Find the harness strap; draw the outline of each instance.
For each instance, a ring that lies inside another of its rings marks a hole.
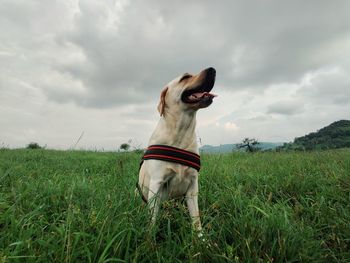
[[[201,163],[200,162],[200,157],[198,154],[188,151],[171,146],[163,145],[152,145],[147,148],[147,149],[142,158],[142,160],[154,159],[172,162],[177,163],[191,167],[199,171]]]

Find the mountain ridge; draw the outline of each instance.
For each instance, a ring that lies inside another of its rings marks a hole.
[[[283,145],[282,149],[291,150],[322,150],[327,149],[346,148],[350,147],[350,120],[340,120],[332,123],[331,124],[320,129],[315,132],[310,133],[300,137],[296,137],[293,142]]]
[[[203,146],[199,148],[200,152],[209,153],[224,153],[236,151],[243,151],[245,150],[241,149],[238,148],[236,143],[234,144],[222,144],[214,146],[212,145],[203,145]],[[274,149],[283,145],[285,143],[281,142],[259,142],[259,144],[257,146],[262,150],[269,150]]]
[[[350,148],[350,120],[338,120],[320,129],[315,132],[311,132],[303,136],[296,137],[293,142],[285,143],[287,142],[259,142],[258,147],[262,150],[307,150],[322,150],[327,149],[346,148]],[[217,146],[209,145],[205,145],[199,148],[200,152],[209,153],[224,153],[236,151],[243,151],[243,149],[239,149],[236,144],[222,144]]]

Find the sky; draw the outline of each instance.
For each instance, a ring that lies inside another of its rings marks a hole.
[[[301,1],[263,0],[259,1],[245,0],[212,1],[110,0],[98,1],[86,0],[0,0],[0,147],[22,148],[32,141],[49,148],[62,149],[117,150],[122,143],[129,142],[133,148],[145,147],[159,119],[157,108],[160,92],[169,81],[186,72],[195,74],[210,66],[217,69],[216,83],[212,92],[218,95],[211,106],[197,113],[197,135],[201,145],[215,145],[240,142],[245,136],[268,142],[290,142],[295,138],[317,130],[337,120],[350,118],[350,0],[317,0]]]

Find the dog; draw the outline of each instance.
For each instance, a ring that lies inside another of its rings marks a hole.
[[[198,75],[193,75],[186,73],[174,79],[161,91],[158,109],[160,115],[160,119],[153,133],[150,138],[148,145],[156,145],[176,147],[174,151],[187,153],[188,155],[199,156],[196,133],[195,134],[196,122],[196,116],[197,110],[207,107],[212,104],[215,95],[210,92],[215,84],[216,70],[211,67],[201,71]],[[184,197],[191,217],[193,227],[198,233],[202,233],[202,229],[198,204],[198,169],[180,163],[150,158],[152,159],[144,159],[140,167],[138,183],[137,187],[145,202],[147,202],[151,213],[151,225],[155,224],[160,205],[162,201],[175,198]]]

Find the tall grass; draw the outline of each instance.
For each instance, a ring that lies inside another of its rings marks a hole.
[[[199,204],[207,242],[200,241],[192,231],[190,219],[184,201],[169,201],[164,204],[158,219],[156,228],[150,230],[148,226],[149,217],[147,208],[143,205],[140,197],[134,194],[141,154],[131,153],[106,153],[75,151],[27,150],[4,150],[0,151],[0,262],[218,262],[350,262],[350,150],[344,150],[304,153],[275,153],[208,155],[202,157],[203,166],[201,171]]]

